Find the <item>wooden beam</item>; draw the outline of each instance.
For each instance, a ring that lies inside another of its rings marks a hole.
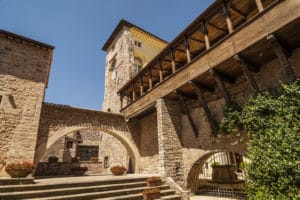
[[[193,84],[197,85],[197,87],[201,88],[201,89],[209,92],[214,93],[215,91],[214,87],[209,86],[202,83],[198,81],[193,80],[188,82],[190,83],[188,84]]]
[[[213,69],[210,69],[209,72],[214,78],[223,96],[223,98],[224,98],[227,105],[231,105],[232,103],[232,102],[229,95],[228,91],[227,91],[225,86],[220,75],[220,73]]]
[[[249,66],[241,56],[237,55],[236,56],[235,54],[234,59],[239,63],[244,75],[251,87],[254,92],[258,92],[259,90],[259,88],[255,80],[250,71],[248,66]]]
[[[133,80],[132,85],[132,101],[135,101],[136,98],[135,85]]]
[[[257,7],[259,12],[262,12],[264,10],[263,5],[261,1],[262,0],[255,0]]]
[[[200,26],[200,30],[204,35],[205,44],[207,51],[210,47],[210,42],[208,36],[207,26],[208,24],[204,22],[201,22]]]
[[[227,33],[227,30],[221,28],[211,23],[209,23],[207,24],[218,30],[224,33]]]
[[[160,59],[158,62],[159,74],[160,83],[161,81],[162,83],[164,78],[163,77],[162,66],[162,62]]]
[[[273,34],[267,36],[267,40],[271,42],[270,43],[272,46],[279,61],[279,62],[284,69],[285,70],[285,74],[290,81],[291,79],[291,81],[296,79],[296,77],[294,72],[287,57],[285,53],[285,51],[280,43],[277,39]]]
[[[149,90],[151,90],[153,86],[152,74],[151,69],[152,68],[148,68],[148,76],[149,80],[148,78],[149,82]]]
[[[218,131],[218,126],[214,118],[213,117],[211,112],[206,102],[203,94],[203,90],[201,86],[200,86],[196,83],[192,81],[191,80],[191,85],[196,89],[196,93],[198,98],[198,100],[200,104],[203,108],[203,109],[211,127],[213,135],[216,136]]]
[[[225,18],[226,24],[227,24],[228,32],[231,33],[233,32],[233,26],[232,22],[230,18],[230,14],[229,9],[231,5],[231,1],[229,1],[229,2],[225,4],[225,2],[222,6],[222,11]]]
[[[193,131],[195,136],[196,137],[198,138],[199,137],[199,133],[194,121],[192,117],[188,107],[185,102],[183,96],[180,91],[175,91],[175,95],[176,93],[179,98],[181,104],[185,113],[187,116]]]
[[[220,78],[224,81],[230,84],[234,84],[235,83],[235,79],[229,75],[222,72],[216,69],[213,69],[215,74],[216,72]]]
[[[190,37],[190,39],[195,41],[199,43],[206,43],[204,41],[194,38],[195,37]]]
[[[238,15],[244,19],[245,19],[248,17],[239,10],[234,7],[233,6],[232,4],[231,7],[229,9],[234,12],[234,13]]]
[[[143,82],[142,76],[140,76],[140,95],[141,97],[144,93]]]
[[[170,51],[171,63],[172,69],[172,73],[175,73],[176,71],[176,65],[175,60],[174,51],[171,47]]]
[[[187,62],[188,64],[191,60],[191,54],[190,49],[189,40],[185,35],[184,40],[184,45],[186,50]]]

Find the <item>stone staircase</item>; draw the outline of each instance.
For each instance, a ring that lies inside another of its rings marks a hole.
[[[29,200],[70,200],[81,199],[87,200],[91,199],[122,200],[139,200],[143,199],[142,195],[142,191],[147,188],[145,180],[146,178],[125,178],[118,180],[119,179],[109,180],[97,180],[80,182],[41,184],[19,185],[8,185],[0,187],[0,200],[14,200],[18,199]],[[182,196],[176,194],[175,190],[165,183],[158,187],[161,189],[161,199],[176,200],[180,200]]]
[[[226,186],[215,186],[209,185],[211,186],[203,186],[198,190],[197,194],[202,195],[210,196],[223,197],[238,199],[245,200],[247,199],[247,196],[245,192],[240,189],[238,189]]]

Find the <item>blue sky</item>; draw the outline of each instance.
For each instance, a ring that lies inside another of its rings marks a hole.
[[[55,46],[54,54],[48,88],[46,91],[46,101],[49,102],[99,110],[101,107],[104,91],[104,78],[105,52],[101,50],[103,45],[117,24],[121,19],[125,19],[166,40],[171,41],[195,18],[206,8],[212,3],[212,0],[97,0],[0,0],[0,28],[21,35]]]

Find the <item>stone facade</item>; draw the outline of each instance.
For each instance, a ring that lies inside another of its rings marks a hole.
[[[115,40],[112,45],[107,51],[105,69],[105,83],[104,98],[102,108],[103,111],[119,113],[120,107],[120,98],[117,93],[118,89],[129,80],[132,76],[134,68],[133,40],[130,32],[129,27],[124,27],[118,34]]]
[[[53,47],[4,31],[0,31],[0,104],[0,160],[5,160],[6,162],[27,161],[33,161],[34,155],[42,103],[44,99],[45,90],[47,83],[51,60]]]

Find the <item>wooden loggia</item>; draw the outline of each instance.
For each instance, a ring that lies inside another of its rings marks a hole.
[[[125,107],[121,112],[128,116],[134,116],[134,113],[138,113],[137,108],[144,107],[153,103],[155,99],[166,95],[187,83],[191,80],[195,79],[200,75],[215,67],[224,61],[231,58],[232,59],[235,55],[257,43],[271,33],[276,31],[280,28],[298,18],[294,15],[290,15],[290,13],[297,13],[297,8],[293,1],[285,1],[285,3],[277,3],[270,7],[269,6],[265,12],[258,13],[249,23],[234,30],[234,34],[224,38],[222,42],[213,42],[213,48],[208,51],[201,52],[200,56],[195,55],[192,61],[185,66],[176,71],[177,73],[170,76],[166,79],[162,78],[162,72],[161,70],[160,83],[150,91],[146,93],[140,98]],[[182,42],[184,36],[189,36],[189,39],[194,41],[192,37],[196,37],[187,29],[174,41],[153,60],[146,67],[156,68],[158,60],[163,58],[168,52],[170,48],[175,47],[179,42],[180,39]],[[193,30],[198,31],[194,27],[198,27],[208,19],[201,16],[197,21],[197,26],[193,21]],[[129,83],[122,87],[119,91],[127,90],[131,91]],[[281,18],[275,18],[271,16],[277,16],[280,11]],[[249,39],[245,40],[245,35],[247,35]],[[210,47],[208,46],[206,41],[206,48]],[[261,29],[262,25],[266,28]],[[247,14],[243,9],[243,13]],[[147,100],[145,103],[144,99]]]

